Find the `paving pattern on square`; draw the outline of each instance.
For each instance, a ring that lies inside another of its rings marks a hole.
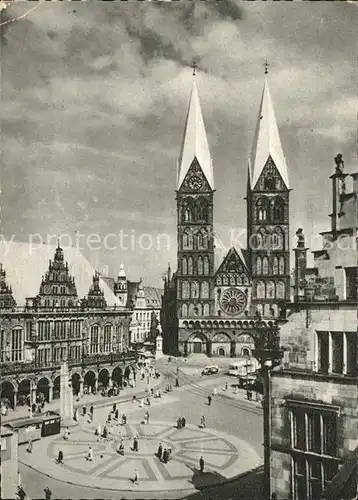
[[[124,426],[116,426],[109,439],[98,438],[94,433],[95,428],[81,427],[71,429],[70,437],[66,442],[62,434],[41,440],[34,448],[32,455],[22,451],[20,460],[41,472],[61,481],[82,486],[115,490],[129,490],[134,488],[142,491],[169,490],[180,490],[221,483],[254,468],[260,464],[260,457],[249,444],[235,437],[214,429],[202,429],[194,425],[189,425],[182,429],[178,429],[168,422],[154,422],[147,425],[131,423]],[[160,441],[164,448],[172,447],[172,458],[166,465],[155,456]],[[205,458],[205,474],[198,473],[200,455]],[[117,446],[122,438],[125,448],[124,456],[117,454]],[[133,485],[131,481],[136,468],[139,475],[139,485]],[[86,455],[90,445],[93,450],[93,461],[86,461]],[[57,464],[56,459],[61,449],[64,455],[64,464]],[[134,436],[138,436],[139,448],[137,452],[132,450]]]

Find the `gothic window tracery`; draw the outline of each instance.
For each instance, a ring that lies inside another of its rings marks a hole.
[[[195,281],[191,283],[191,298],[199,298],[199,286],[198,282]]]
[[[272,202],[272,208],[273,220],[276,221],[283,221],[284,217],[284,200],[280,197],[276,197]]]
[[[210,314],[210,308],[209,304],[204,304],[203,311],[203,315],[205,316],[209,316]]]
[[[198,275],[202,275],[203,273],[203,260],[201,256],[199,256],[197,262],[197,267]]]
[[[204,259],[204,275],[209,275],[209,260],[207,256]]]
[[[282,255],[279,260],[279,274],[281,275],[285,274],[285,259]]]
[[[278,259],[275,255],[273,258],[272,265],[272,273],[273,275],[277,275],[278,273]]]
[[[262,197],[257,200],[256,207],[256,220],[261,221],[265,221],[268,219],[269,207],[269,202],[267,198],[266,197]]]
[[[258,256],[256,260],[256,274],[261,275],[262,273],[262,261],[260,256]]]
[[[188,259],[188,274],[191,275],[193,274],[193,260],[191,256]]]
[[[223,278],[223,285],[228,285],[228,278],[229,277],[225,276]]]
[[[222,281],[221,277],[218,277],[217,280],[217,285],[221,286],[222,285]]]
[[[269,273],[269,266],[268,259],[265,255],[262,260],[262,274],[264,275],[268,275]]]
[[[266,298],[270,299],[275,298],[275,283],[272,281],[268,281],[266,285]]]
[[[285,283],[282,281],[278,281],[276,285],[277,286],[276,291],[277,289],[277,295],[276,293],[277,298],[284,299],[285,297]]]
[[[196,235],[197,249],[202,249],[203,247],[203,236],[201,231],[199,231]]]
[[[206,231],[204,230],[202,230],[202,248],[204,249],[208,249],[208,235]]]
[[[204,299],[208,299],[209,297],[209,283],[205,281],[203,281],[201,285],[201,298]]]
[[[195,316],[195,308],[194,304],[190,303],[192,304],[189,304],[188,312],[188,316],[191,317]]]
[[[188,308],[187,304],[183,304],[182,307],[182,317],[187,317],[188,315]]]
[[[270,247],[274,250],[283,250],[284,248],[284,236],[281,228],[277,227],[270,237],[271,243]]]
[[[182,274],[186,275],[187,273],[187,259],[184,257],[182,260]]]
[[[202,316],[202,307],[200,303],[196,305],[196,315],[198,316]]]
[[[183,281],[182,286],[182,298],[184,299],[188,299],[190,296],[190,287],[188,282],[187,281]]]
[[[256,294],[257,298],[265,298],[265,285],[263,281],[258,281],[256,287]]]
[[[236,283],[235,276],[230,276],[230,284],[231,286],[235,286]]]

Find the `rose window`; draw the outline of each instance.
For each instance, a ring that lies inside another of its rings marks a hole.
[[[224,291],[221,296],[220,303],[222,308],[225,313],[232,315],[238,314],[244,311],[247,301],[245,294],[241,291],[235,288],[231,288]]]

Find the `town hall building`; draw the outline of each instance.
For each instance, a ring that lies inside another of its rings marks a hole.
[[[186,355],[193,353],[228,356],[249,355],[254,348],[253,331],[256,320],[260,319],[270,326],[275,324],[285,303],[290,297],[289,232],[289,206],[290,190],[287,165],[282,148],[268,81],[266,76],[248,169],[247,201],[247,249],[232,246],[223,258],[215,249],[214,212],[215,191],[214,178],[214,168],[205,128],[197,86],[194,80],[187,115],[181,152],[179,157],[176,195],[177,209],[177,270],[173,275],[169,267],[165,282],[162,308],[163,344],[167,353]]]

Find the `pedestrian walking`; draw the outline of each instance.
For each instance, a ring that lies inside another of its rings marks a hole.
[[[30,438],[27,445],[27,451],[28,453],[32,453],[33,447],[32,439]]]
[[[184,429],[186,425],[186,421],[185,417],[182,417],[181,420],[181,425]]]
[[[96,429],[95,434],[95,435],[100,436],[101,436],[102,428],[101,430],[101,426],[99,423]]]
[[[118,453],[123,456],[124,454],[124,444],[122,440],[121,440],[117,450]]]
[[[148,411],[145,412],[146,420],[147,422],[145,423],[149,424],[149,418],[150,416]]]
[[[205,416],[202,416],[201,419],[201,426],[202,428],[206,428],[206,423]]]
[[[159,443],[158,449],[157,452],[157,456],[160,460],[162,457],[163,449],[162,444],[163,443]]]
[[[107,438],[108,432],[107,426],[105,425],[103,429],[103,435],[102,433],[103,438]]]
[[[118,407],[115,411],[115,419],[118,420],[119,414],[119,412]]]
[[[44,489],[45,495],[45,500],[51,500],[52,492],[48,486]]]
[[[78,419],[78,411],[77,407],[74,411],[74,419],[77,423]]]
[[[82,411],[82,415],[85,416],[86,415],[86,411],[87,411],[86,405],[83,405]]]
[[[177,429],[181,429],[182,427],[182,419],[180,416],[177,420]]]
[[[208,397],[208,404],[210,407],[212,400],[212,398],[210,394]]]
[[[135,468],[134,473],[133,483],[138,485],[139,483],[139,476],[137,468],[136,470]]]
[[[67,426],[64,432],[64,437],[63,435],[64,440],[68,440],[70,432],[69,431],[68,427]]]
[[[168,461],[168,453],[167,449],[164,449],[163,454],[163,462],[166,464]]]
[[[169,461],[171,458],[172,450],[170,446],[167,450],[167,460]]]
[[[139,445],[137,437],[135,437],[133,441],[133,451],[139,452],[137,451],[139,451]]]
[[[63,457],[64,459],[63,451],[61,450],[59,450],[58,454],[57,463],[58,463],[61,464],[59,463],[63,464]]]
[[[115,403],[113,403],[113,408],[112,412],[115,413],[117,408],[117,404]]]
[[[201,473],[204,472],[204,465],[205,465],[204,461],[203,456],[201,456],[199,461],[200,471]]]
[[[94,407],[92,403],[90,407],[90,414],[93,416],[94,411]]]
[[[90,446],[88,451],[86,455],[86,460],[89,461],[93,461],[93,451],[91,446]]]
[[[225,385],[225,391],[229,390],[228,389],[228,382],[226,382]]]

